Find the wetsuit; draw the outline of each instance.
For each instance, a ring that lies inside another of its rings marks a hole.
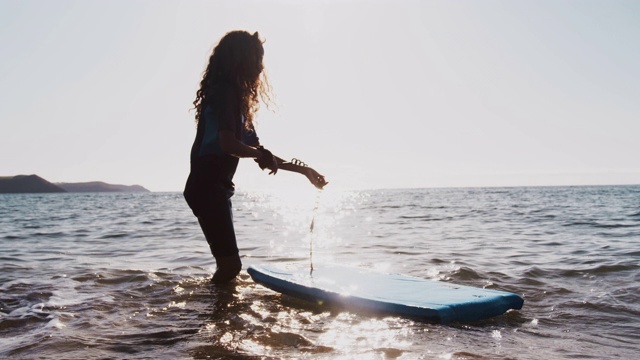
[[[253,128],[247,129],[244,124],[244,119],[240,112],[237,98],[232,89],[227,89],[218,92],[218,96],[224,96],[219,109],[215,109],[211,106],[206,106],[203,111],[197,129],[196,137],[191,150],[191,170],[185,187],[184,196],[188,204],[199,221],[212,253],[216,258],[237,255],[238,251],[232,216],[232,208],[230,199],[234,193],[233,177],[237,167],[239,159],[223,152],[219,142],[219,132],[223,130],[232,131],[237,139],[247,145],[256,146],[259,142],[256,132]]]

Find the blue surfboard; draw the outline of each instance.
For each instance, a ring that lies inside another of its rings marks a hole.
[[[346,308],[387,313],[420,318],[441,323],[476,321],[500,315],[511,309],[521,309],[524,301],[520,296],[507,292],[473,287],[414,277],[381,273],[366,269],[335,265],[316,265],[312,272],[308,266],[297,264],[270,264],[266,265],[253,265],[248,268],[248,272],[255,282],[280,293],[322,304],[335,304]]]

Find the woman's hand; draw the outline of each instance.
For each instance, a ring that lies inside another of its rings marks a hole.
[[[268,150],[261,146],[255,148],[260,152],[260,156],[254,160],[260,165],[258,166],[263,170],[267,167],[270,171],[269,175],[276,174],[278,169],[278,165],[277,158]]]
[[[309,167],[305,168],[304,174],[309,180],[316,188],[321,189],[326,185],[328,184],[324,177],[317,172],[313,169]]]

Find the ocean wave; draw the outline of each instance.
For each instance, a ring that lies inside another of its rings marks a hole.
[[[578,226],[585,226],[597,228],[604,228],[609,229],[620,228],[636,227],[640,226],[637,224],[615,223],[613,224],[601,223],[593,221],[573,221],[571,222],[563,223],[562,225],[567,227]]]
[[[523,276],[534,279],[564,279],[581,278],[592,275],[597,276],[616,274],[627,272],[632,272],[640,270],[640,264],[634,263],[623,263],[621,264],[600,264],[592,267],[570,268],[572,269],[560,268],[548,268],[532,267],[523,272]]]

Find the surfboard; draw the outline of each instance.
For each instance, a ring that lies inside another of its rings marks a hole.
[[[481,320],[500,315],[511,309],[520,310],[524,302],[520,296],[507,292],[461,285],[446,282],[407,276],[383,273],[361,268],[329,264],[315,265],[312,272],[308,266],[298,264],[265,264],[249,266],[248,272],[255,282],[280,293],[314,302],[323,306],[333,304],[349,309],[379,312],[419,318],[444,324],[454,322],[467,322]]]

